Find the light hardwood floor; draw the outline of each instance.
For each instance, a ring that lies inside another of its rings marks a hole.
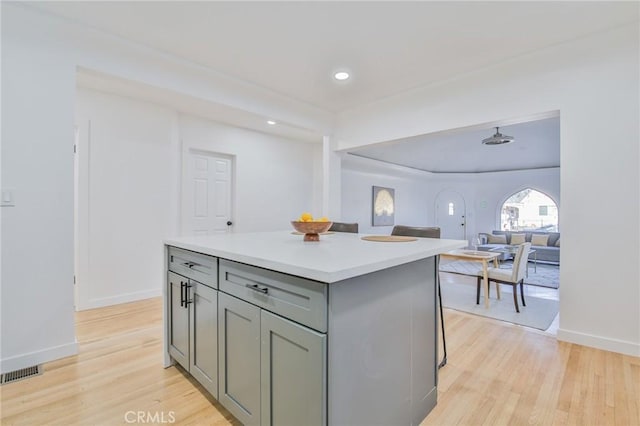
[[[525,424],[616,425],[640,425],[640,359],[556,341],[554,337],[545,333],[453,311],[445,310],[449,363],[440,371],[438,404],[422,425],[521,425]],[[1,425],[22,424],[100,425],[125,424],[140,414],[157,423],[195,424],[218,425],[238,424],[227,411],[207,395],[201,387],[174,367],[162,369],[162,351],[161,298],[77,313],[77,334],[80,345],[79,355],[46,364],[44,375],[1,386]]]

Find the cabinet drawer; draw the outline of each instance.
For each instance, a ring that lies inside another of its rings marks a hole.
[[[168,249],[168,269],[185,277],[187,277],[214,288],[218,288],[217,277],[217,258],[170,246]]]
[[[222,259],[220,259],[220,278],[219,282],[220,290],[233,295],[248,302],[322,332],[327,332],[327,285],[322,283]]]

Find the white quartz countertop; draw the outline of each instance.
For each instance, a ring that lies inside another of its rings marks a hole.
[[[466,240],[456,240],[421,238],[416,241],[404,242],[379,242],[365,241],[360,238],[366,234],[338,233],[320,235],[320,242],[303,242],[303,235],[295,235],[290,231],[276,231],[253,233],[232,233],[207,236],[182,237],[165,240],[165,244],[226,259],[327,283],[331,283],[429,257],[467,246]]]

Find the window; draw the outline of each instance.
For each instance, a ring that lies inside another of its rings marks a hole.
[[[543,193],[530,188],[528,188],[510,196],[504,203],[501,210],[501,229],[514,231],[533,230],[558,232],[558,209],[556,203],[549,197]]]
[[[454,214],[454,203],[450,202],[448,204],[448,215],[453,216]]]

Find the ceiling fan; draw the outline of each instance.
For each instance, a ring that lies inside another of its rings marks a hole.
[[[496,132],[493,136],[486,138],[482,140],[482,144],[489,145],[498,145],[511,143],[515,140],[513,136],[502,135],[499,131],[499,127],[495,127]]]

